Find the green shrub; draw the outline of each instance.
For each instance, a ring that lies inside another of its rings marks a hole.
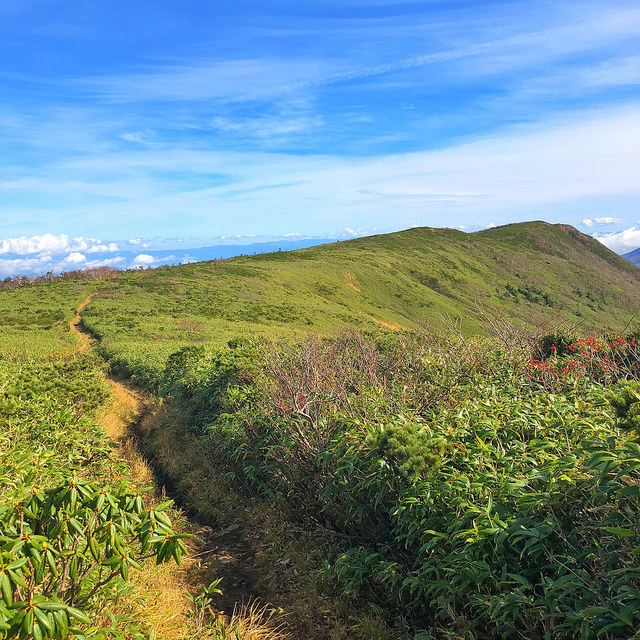
[[[570,355],[571,353],[568,347],[578,341],[578,335],[565,330],[559,329],[554,332],[544,335],[539,339],[536,352],[534,355],[535,358],[543,360],[554,355],[560,357]]]
[[[627,380],[619,382],[611,388],[607,395],[609,401],[613,407],[616,414],[618,427],[626,431],[634,431],[640,434],[640,382],[632,380]]]
[[[45,639],[125,637],[122,632],[96,628],[95,619],[102,616],[131,569],[138,569],[141,556],[153,555],[160,563],[170,559],[180,560],[185,547],[180,536],[175,535],[165,513],[168,503],[151,510],[145,508],[139,493],[126,487],[128,468],[115,457],[104,434],[93,418],[108,396],[108,390],[101,372],[89,358],[77,357],[70,360],[0,362],[0,637]]]
[[[629,355],[628,346],[608,346],[593,338],[559,343],[569,353],[553,360],[560,380],[547,388],[530,379],[527,364],[507,359],[492,343],[405,333],[360,333],[351,330],[326,340],[312,338],[291,342],[263,342],[254,347],[243,342],[222,348],[185,349],[171,357],[161,383],[185,418],[185,428],[198,435],[207,464],[224,469],[233,489],[281,506],[283,513],[311,529],[324,522],[333,533],[324,578],[348,597],[367,599],[378,610],[410,620],[414,628],[440,629],[466,637],[582,639],[630,638],[640,621],[640,567],[635,549],[640,545],[640,457],[631,439],[617,431],[603,384],[632,369],[615,354]],[[318,545],[328,541],[319,533]]]
[[[165,503],[150,510],[145,509],[141,497],[124,489],[109,491],[94,482],[82,481],[74,471],[60,484],[44,490],[30,485],[31,474],[24,468],[3,469],[3,476],[15,479],[22,476],[18,490],[25,496],[0,506],[0,634],[3,630],[10,637],[42,639],[76,637],[101,637],[95,633],[84,634],[91,625],[90,609],[102,590],[119,577],[127,581],[130,568],[142,569],[136,558],[150,552],[161,563],[173,558],[179,563],[185,550],[181,536],[174,533],[164,512],[172,503]]]

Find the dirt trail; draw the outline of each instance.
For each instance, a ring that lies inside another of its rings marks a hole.
[[[93,342],[88,333],[81,329],[81,313],[97,295],[97,292],[88,296],[78,307],[75,315],[69,322],[69,327],[72,334],[79,340],[80,344],[77,350],[81,353],[85,353],[89,352],[93,345]]]
[[[132,582],[136,590],[127,606],[132,609],[154,629],[157,637],[175,640],[189,636],[190,618],[190,608],[187,597],[192,589],[192,581],[188,575],[195,562],[192,558],[186,558],[181,567],[177,568],[172,564],[157,566],[150,562],[143,565],[143,570],[132,575]],[[106,377],[111,391],[111,398],[97,419],[113,443],[115,452],[128,463],[135,483],[142,488],[156,487],[153,470],[138,450],[135,428],[152,410],[152,398],[131,389],[110,377]],[[78,352],[87,354],[93,347],[95,342],[82,326],[80,314],[98,294],[94,293],[86,298],[79,306],[74,317],[69,323],[70,330],[79,341]],[[163,497],[158,490],[147,495],[146,502],[159,502]],[[143,606],[136,598],[143,595]]]
[[[215,532],[211,527],[194,524],[183,517],[181,525],[185,531],[193,535],[189,545],[189,555],[178,569],[173,565],[147,566],[132,579],[145,596],[144,608],[139,615],[152,624],[158,638],[175,639],[191,637],[194,632],[194,618],[188,598],[190,593],[198,593],[215,578],[222,577],[223,595],[215,600],[219,613],[231,615],[237,605],[247,604],[256,599],[256,574],[252,550],[243,538],[240,525]],[[106,377],[111,390],[111,399],[97,419],[113,442],[116,451],[130,466],[134,479],[142,487],[153,487],[157,490],[147,499],[157,503],[165,498],[166,490],[161,481],[162,473],[157,473],[141,454],[138,445],[139,439],[161,420],[164,414],[152,396],[129,388],[111,377]],[[80,314],[99,293],[94,293],[86,298],[79,306],[74,317],[69,323],[70,330],[79,341],[78,352],[88,353],[96,342],[83,327]],[[253,622],[234,616],[232,622],[249,632],[249,627],[262,627],[260,619]],[[275,640],[284,637],[275,633],[269,633],[261,637]]]

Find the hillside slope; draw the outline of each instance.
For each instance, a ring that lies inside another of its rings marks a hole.
[[[553,326],[561,321],[581,325],[581,330],[622,329],[640,313],[640,270],[590,237],[569,226],[532,222],[509,225],[472,234],[448,229],[416,228],[396,233],[367,237],[290,252],[281,252],[124,273],[114,279],[91,285],[61,282],[48,285],[46,298],[72,299],[100,290],[83,314],[83,322],[100,338],[106,356],[126,352],[129,360],[138,353],[141,359],[161,360],[183,345],[225,341],[246,334],[285,335],[304,333],[326,334],[349,325],[382,325],[395,329],[446,329],[448,319],[460,319],[463,333],[470,335],[484,332],[480,309],[524,325]],[[37,299],[45,300],[34,287],[0,293],[0,321],[10,343],[19,344],[21,328],[37,322],[58,323],[64,332],[63,314],[40,313]]]
[[[192,513],[218,530],[210,539],[219,557],[238,558],[238,569],[209,564],[214,576],[238,581],[224,590],[229,604],[256,594],[285,614],[294,638],[353,638],[464,637],[595,638],[604,629],[623,639],[638,627],[638,519],[637,433],[619,430],[604,392],[619,379],[639,379],[637,334],[614,341],[580,340],[580,349],[554,354],[547,362],[508,357],[497,341],[431,335],[345,332],[329,340],[289,340],[279,344],[229,340],[235,336],[328,333],[352,323],[412,328],[447,327],[445,317],[460,318],[465,333],[482,332],[481,312],[551,329],[558,319],[583,323],[580,331],[624,328],[640,307],[640,270],[588,237],[567,226],[527,222],[468,235],[452,230],[418,229],[297,251],[122,274],[112,280],[59,282],[0,292],[0,364],[6,365],[4,386],[20,376],[20,351],[67,364],[85,337],[68,333],[83,305],[82,322],[100,338],[99,347],[115,374],[124,374],[162,396],[160,418],[139,427],[146,451]],[[64,379],[42,379],[40,363],[32,372],[49,401],[91,386],[90,376],[69,389]],[[226,530],[240,541],[235,547],[219,547]],[[210,343],[211,347],[185,350],[166,360],[180,346]],[[346,599],[341,605],[321,589],[322,583]],[[31,419],[19,423],[42,444]]]
[[[105,287],[83,314],[84,323],[100,338],[107,357],[126,352],[129,362],[137,352],[142,360],[163,359],[182,345],[212,341],[223,342],[240,335],[287,335],[311,332],[325,334],[352,324],[382,325],[395,329],[446,329],[448,319],[461,319],[463,333],[470,335],[484,332],[480,309],[524,325],[553,326],[561,321],[581,325],[581,331],[608,328],[621,330],[640,313],[640,270],[588,236],[569,226],[535,222],[510,225],[473,234],[447,229],[418,228],[305,249],[125,273]]]

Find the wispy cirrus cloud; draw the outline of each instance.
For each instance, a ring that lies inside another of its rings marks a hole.
[[[303,57],[241,58],[233,60],[185,60],[159,65],[149,65],[138,73],[95,76],[74,79],[73,84],[96,96],[116,102],[193,101],[209,99],[250,100],[349,82],[452,62],[465,61],[456,72],[466,78],[471,74],[492,75],[539,65],[550,60],[600,47],[625,37],[637,36],[640,25],[640,9],[618,10],[599,11],[597,17],[572,24],[537,30],[441,50],[371,65],[357,66],[351,57],[331,56],[319,59],[308,56]],[[595,69],[588,63],[579,73],[585,84],[612,84],[625,83],[636,77],[634,55],[621,62],[605,62]],[[480,63],[469,66],[468,59],[477,59]],[[421,78],[415,82],[424,82],[425,78]]]
[[[576,223],[586,219],[595,224],[616,224],[621,215],[601,215],[605,199],[615,199],[620,214],[619,198],[625,199],[626,216],[631,215],[640,194],[638,151],[640,144],[639,102],[612,112],[571,113],[544,123],[514,127],[478,139],[432,151],[364,157],[226,152],[167,148],[97,154],[51,165],[43,171],[51,177],[40,185],[44,196],[52,175],[74,171],[88,184],[119,183],[125,174],[134,186],[140,180],[140,189],[132,188],[120,201],[94,202],[88,215],[82,203],[62,202],[59,210],[82,225],[82,216],[89,216],[103,237],[116,223],[144,237],[151,218],[169,234],[194,234],[206,227],[212,234],[263,233],[289,226],[292,219],[298,220],[301,234],[326,235],[349,219],[351,227],[374,225],[383,230],[414,224],[474,224],[474,216],[489,216],[497,223],[530,217],[567,220],[559,211],[574,206]],[[44,225],[52,210],[29,210]],[[184,190],[183,166],[189,166],[191,189]],[[8,219],[13,205],[0,204],[0,218]],[[589,206],[595,211],[590,218],[582,218]],[[269,217],[260,216],[267,209]]]

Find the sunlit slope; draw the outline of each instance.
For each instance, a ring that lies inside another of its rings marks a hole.
[[[0,354],[4,357],[46,357],[74,352],[78,345],[77,338],[69,331],[69,323],[74,316],[77,308],[87,296],[108,284],[104,282],[74,282],[64,281],[38,285],[25,286],[9,290],[0,290]]]
[[[223,340],[248,333],[328,332],[348,324],[375,323],[398,328],[444,328],[447,318],[461,318],[464,333],[483,332],[479,309],[524,323],[542,325],[560,320],[581,324],[583,328],[621,328],[640,312],[640,271],[596,241],[568,226],[534,222],[511,225],[470,235],[454,230],[421,228],[320,246],[288,253],[282,252],[123,274],[101,298],[95,299],[83,315],[86,324],[108,344],[116,342],[153,342],[155,351],[170,352],[177,343]]]

